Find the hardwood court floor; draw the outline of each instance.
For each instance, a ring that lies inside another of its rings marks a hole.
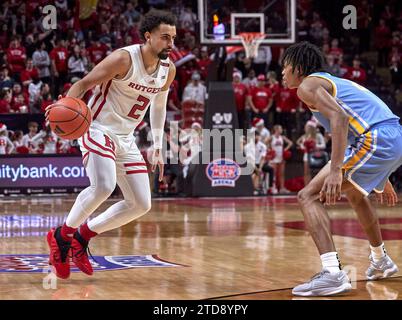
[[[45,273],[0,273],[0,299],[268,299],[299,299],[291,296],[291,288],[308,279],[321,269],[318,253],[308,233],[303,230],[302,218],[295,197],[261,197],[257,198],[217,199],[154,199],[152,211],[138,220],[120,228],[100,235],[91,242],[91,253],[96,256],[119,255],[148,255],[155,254],[163,260],[182,265],[178,267],[159,268],[155,267],[134,268],[114,271],[96,271],[92,277],[73,272],[68,280],[58,280],[56,289],[45,289],[43,285]],[[48,250],[44,235],[52,227],[62,223],[74,201],[72,197],[24,198],[0,198],[0,255],[36,254],[47,254]],[[352,211],[344,201],[329,210],[333,223],[334,239],[343,264],[358,281],[353,283],[356,288],[351,294],[333,299],[402,299],[402,271],[398,276],[383,281],[369,282],[364,281],[364,272],[368,265],[369,247]],[[388,252],[397,264],[402,268],[402,204],[392,208],[377,207]],[[113,198],[97,209],[98,213],[118,200]],[[7,263],[2,265],[0,256],[0,269],[7,268]]]

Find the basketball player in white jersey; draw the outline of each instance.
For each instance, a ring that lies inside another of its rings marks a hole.
[[[99,234],[126,224],[140,217],[151,209],[151,195],[146,164],[135,143],[134,130],[142,120],[149,106],[154,147],[152,172],[159,166],[159,180],[163,179],[163,161],[161,152],[169,86],[173,80],[176,72],[174,64],[168,58],[176,36],[175,17],[169,12],[152,11],[145,15],[140,31],[146,43],[142,45],[133,45],[116,50],[99,63],[90,73],[71,87],[66,96],[82,98],[89,89],[95,87],[94,93],[88,104],[92,111],[93,121],[87,133],[78,140],[87,174],[91,185],[79,194],[63,226],[50,230],[47,236],[50,252],[49,262],[57,276],[61,278],[68,278],[70,273],[70,257],[77,267],[86,274],[91,275],[93,270],[88,258],[87,249],[89,240]],[[85,221],[111,194],[115,188],[116,182],[122,191],[124,200],[114,204],[105,211],[87,223]]]

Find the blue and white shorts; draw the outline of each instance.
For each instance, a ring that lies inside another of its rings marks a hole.
[[[367,132],[356,139],[356,144],[347,148],[345,153],[345,157],[343,163],[344,175],[345,179],[352,183],[357,189],[367,196],[370,192],[374,191],[379,193],[383,192],[385,184],[390,175],[402,165],[402,126],[397,122],[392,123],[385,123],[374,126]]]

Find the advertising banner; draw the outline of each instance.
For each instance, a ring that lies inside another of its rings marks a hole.
[[[89,185],[89,181],[82,163],[82,158],[79,156],[58,156],[36,156],[22,157],[16,156],[0,157],[0,193],[6,194],[21,193],[42,193],[74,192],[78,192]]]

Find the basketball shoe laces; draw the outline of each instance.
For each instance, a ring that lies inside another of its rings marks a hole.
[[[89,242],[84,240],[80,234],[78,232],[78,235],[75,239],[79,242],[82,248],[76,252],[75,253],[73,252],[74,248],[71,248],[71,259],[74,255],[76,258],[80,258],[84,255],[89,255],[92,259],[92,260],[96,262],[96,261],[92,255],[89,248]]]
[[[69,251],[71,247],[71,243],[63,240],[61,237],[60,233],[60,229],[59,228],[56,232],[55,239],[56,237],[56,242],[59,248],[59,253],[58,251],[54,251],[54,257],[55,261],[61,260],[62,263],[65,263],[67,259]]]

